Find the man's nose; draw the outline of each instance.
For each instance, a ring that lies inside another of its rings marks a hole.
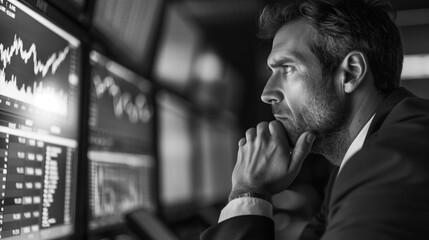
[[[268,80],[261,95],[261,100],[266,103],[269,104],[273,104],[281,102],[283,99],[283,95],[281,87],[279,82],[275,75],[272,75]]]

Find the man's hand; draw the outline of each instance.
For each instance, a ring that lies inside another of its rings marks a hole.
[[[242,138],[239,142],[239,147],[237,161],[232,176],[232,190],[230,195],[230,199],[239,194],[251,191],[270,195],[275,194],[287,188],[297,176],[305,158],[310,151],[315,138],[314,134],[310,132],[303,133],[298,139],[295,147],[292,151],[288,141],[285,130],[279,121],[273,121],[269,123],[265,122],[258,124],[257,128],[251,128],[246,133],[246,138]]]

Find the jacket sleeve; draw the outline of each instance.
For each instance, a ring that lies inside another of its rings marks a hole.
[[[331,173],[329,180],[325,188],[324,199],[319,212],[313,217],[303,230],[298,240],[315,240],[320,239],[325,232],[326,226],[326,222],[327,214],[329,211],[329,203],[333,185],[337,177],[339,169],[338,167],[335,167]]]
[[[204,232],[200,237],[201,240],[262,240],[260,239],[269,240],[274,240],[274,222],[269,218],[261,216],[251,215],[247,215],[245,216],[237,216],[221,222],[211,227]]]

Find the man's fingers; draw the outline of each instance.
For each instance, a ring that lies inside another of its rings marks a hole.
[[[276,137],[282,142],[284,142],[286,145],[288,142],[286,132],[283,126],[279,121],[275,120],[269,123],[269,131],[271,135],[271,136]]]
[[[304,160],[310,151],[312,147],[314,141],[316,137],[314,133],[308,132],[304,132],[298,139],[295,147],[292,154],[292,158],[289,169],[292,171],[299,170]]]
[[[239,147],[244,146],[246,143],[246,138],[241,138],[238,143]]]
[[[246,141],[249,142],[253,141],[256,137],[256,132],[255,128],[251,128],[247,130],[246,133]]]
[[[258,137],[267,138],[271,137],[270,136],[269,130],[268,127],[268,123],[266,122],[262,122],[258,124],[256,128],[256,133]]]

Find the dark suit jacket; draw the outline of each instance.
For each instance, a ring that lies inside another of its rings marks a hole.
[[[362,149],[351,158],[338,175],[334,172],[331,184],[328,188],[329,193],[322,206],[321,212],[313,218],[304,230],[301,239],[347,240],[362,239],[368,240],[419,239],[429,239],[429,101],[416,97],[405,89],[401,88],[391,93],[378,108],[374,119],[371,125]],[[234,217],[213,226],[200,235],[202,240],[233,240],[244,239],[249,240],[274,239],[274,224],[272,220],[266,217],[249,215]]]

